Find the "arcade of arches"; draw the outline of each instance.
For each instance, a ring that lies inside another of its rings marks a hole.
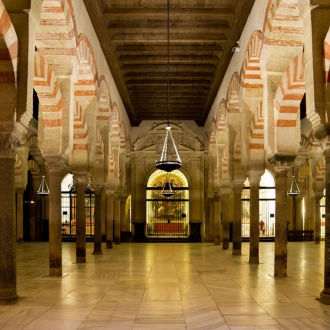
[[[240,51],[234,53],[216,97],[203,127],[190,120],[172,123],[172,130],[182,161],[182,167],[170,176],[175,188],[173,197],[164,198],[160,193],[165,174],[156,172],[155,164],[161,153],[166,123],[162,121],[144,121],[137,127],[131,125],[83,2],[79,0],[0,1],[1,20],[0,85],[0,300],[5,302],[17,300],[15,245],[25,240],[49,240],[49,276],[62,276],[62,240],[66,234],[76,241],[76,263],[86,262],[86,237],[94,238],[94,254],[102,253],[101,242],[105,240],[107,250],[120,242],[162,238],[197,240],[214,243],[224,249],[232,248],[232,254],[241,254],[242,238],[250,241],[249,263],[259,263],[259,241],[265,236],[275,239],[274,276],[287,277],[287,232],[301,234],[300,239],[308,237],[317,243],[325,239],[324,289],[320,294],[320,301],[330,305],[330,204],[323,198],[330,193],[330,133],[328,120],[330,108],[330,2],[325,0],[256,0],[240,39]],[[44,170],[51,194],[45,198],[36,194]],[[287,195],[293,174],[301,193],[294,198]],[[68,173],[72,173],[70,187],[64,192],[61,183]],[[70,219],[70,231],[64,228]],[[266,174],[269,180],[260,179]]]

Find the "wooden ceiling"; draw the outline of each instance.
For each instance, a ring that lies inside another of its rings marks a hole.
[[[87,9],[127,112],[132,126],[137,126],[143,120],[166,120],[169,116],[171,121],[188,120],[195,120],[199,126],[203,126],[220,86],[228,65],[233,54],[232,49],[239,39],[255,0],[170,0],[168,12],[167,0],[84,0]]]

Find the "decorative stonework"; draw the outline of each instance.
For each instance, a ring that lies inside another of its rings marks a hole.
[[[269,158],[268,159],[268,160],[271,166],[272,164],[273,170],[277,173],[286,172],[291,168],[294,161],[296,157],[295,155],[286,155],[276,154]]]
[[[14,127],[14,123],[10,122],[11,123],[0,123],[0,158],[15,158],[16,149],[21,145],[19,140],[15,134],[13,132]]]
[[[64,173],[68,171],[69,171],[68,160],[66,156],[62,155],[45,155],[43,156],[45,163],[48,172],[57,172]]]

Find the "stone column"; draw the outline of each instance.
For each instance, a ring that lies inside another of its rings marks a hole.
[[[121,200],[120,196],[116,194],[115,196],[114,205],[114,243],[116,244],[120,244],[121,225],[120,224],[121,217],[120,200]]]
[[[209,242],[213,242],[214,240],[214,199],[212,198],[208,198],[208,204],[207,202],[208,208],[208,240]]]
[[[324,246],[325,244],[324,257],[324,288],[320,295],[320,302],[329,305],[330,303],[330,198],[326,198],[325,213],[325,241]],[[330,196],[330,148],[324,152],[325,156],[326,165],[325,178],[326,196]]]
[[[314,203],[314,243],[316,244],[320,244],[321,236],[321,217],[320,202],[323,196],[323,193],[317,193],[315,194]]]
[[[76,263],[86,263],[86,222],[85,197],[86,185],[88,181],[89,177],[86,173],[74,173],[74,179],[76,186]]]
[[[110,189],[106,189],[106,248],[109,249],[113,247],[113,231],[114,211],[114,191]]]
[[[249,263],[254,264],[259,264],[259,237],[260,233],[259,226],[260,219],[259,218],[260,211],[259,210],[259,189],[261,174],[262,173],[249,171],[250,195],[250,244],[249,259]]]
[[[221,193],[222,211],[222,230],[221,234],[222,238],[222,245],[223,249],[228,249],[229,247],[229,199],[231,191],[231,188],[221,188]]]
[[[219,196],[217,192],[215,192],[214,197],[214,217],[213,215],[214,221],[214,244],[216,245],[220,245],[220,241],[221,237],[220,232],[221,211],[220,200]]]
[[[23,196],[24,190],[23,188],[20,188],[16,189],[16,242],[19,243],[23,243]]]
[[[95,184],[92,186],[94,187],[95,195],[95,213],[94,234],[94,249],[92,254],[95,255],[99,255],[103,254],[102,249],[102,226],[101,222],[102,200],[103,185]]]
[[[287,201],[288,197],[287,193],[288,185],[288,172],[296,156],[284,155],[285,156],[276,155],[270,159],[270,163],[274,164],[275,178],[276,199],[275,206],[275,212],[276,216],[275,221],[275,252],[274,275],[276,277],[287,277],[287,232],[288,212]]]
[[[16,270],[16,249],[15,242],[16,242],[15,233],[15,151],[19,144],[18,140],[13,134],[14,124],[10,122],[6,123],[1,122],[0,125],[0,173],[5,174],[1,176],[0,185],[0,303],[8,303],[15,302],[18,297],[17,293]]]
[[[233,255],[241,255],[242,237],[242,225],[241,216],[242,210],[241,212],[242,206],[241,197],[243,186],[244,185],[239,184],[235,185],[233,189],[234,193],[234,211],[233,232]]]
[[[61,182],[65,168],[66,159],[60,155],[44,157],[48,174],[49,200],[49,276],[62,276],[62,235],[61,212]]]

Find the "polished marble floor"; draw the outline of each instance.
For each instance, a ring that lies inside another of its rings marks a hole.
[[[75,243],[63,243],[63,278],[52,278],[48,276],[48,242],[32,242],[17,245],[17,276],[19,300],[15,305],[0,305],[0,329],[57,330],[92,329],[139,329],[171,330],[182,329],[289,329],[330,329],[330,306],[321,304],[317,299],[323,288],[323,273],[324,243],[317,245],[312,242],[288,242],[288,278],[274,278],[274,242],[260,242],[260,264],[254,265],[248,263],[249,243],[242,243],[242,256],[233,256],[231,249],[223,251],[221,246],[216,246],[211,243],[122,243],[108,250],[103,245],[103,255],[92,255],[93,243],[87,243],[87,264],[75,264]]]

